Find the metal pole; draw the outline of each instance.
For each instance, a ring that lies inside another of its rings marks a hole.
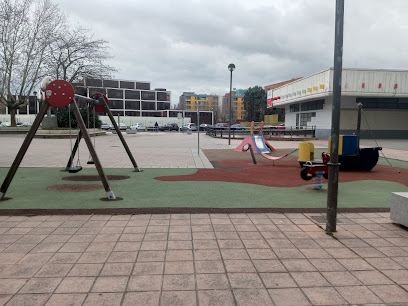
[[[40,110],[35,119],[28,133],[15,158],[11,167],[0,188],[0,201],[4,198],[10,184],[22,160],[30,145],[32,140],[42,121],[50,106],[48,102],[44,101],[41,106]]]
[[[199,106],[199,102],[197,99],[197,127],[198,131],[197,129],[198,141],[198,156],[200,153],[200,143],[199,139],[200,133],[199,127],[200,125],[200,121]]]
[[[356,134],[358,138],[358,147],[359,149],[360,141],[360,135],[361,119],[361,113],[363,105],[360,101],[357,105],[358,106],[358,110],[357,127]]]
[[[327,217],[326,232],[336,232],[338,189],[339,166],[338,159],[339,136],[340,122],[341,96],[342,67],[343,45],[344,4],[344,0],[336,0],[335,36],[334,61],[333,84],[333,97],[332,116],[331,139],[331,144],[330,161],[328,164],[329,171],[328,184],[327,211]]]
[[[229,108],[230,113],[229,120],[229,126],[228,143],[230,146],[231,142],[231,133],[232,115],[232,83],[232,71],[231,69],[230,82],[230,87],[229,102],[230,110]]]

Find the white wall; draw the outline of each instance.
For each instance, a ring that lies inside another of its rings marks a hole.
[[[371,109],[365,110],[363,109],[364,114],[361,119],[361,129],[365,130],[369,128],[372,130],[399,130],[408,131],[408,109],[391,110],[385,109]],[[349,109],[342,109],[341,118],[340,129],[356,129],[358,112],[357,109],[353,110]]]
[[[120,116],[120,122],[122,122],[129,126],[136,123],[143,123],[147,126],[153,126],[157,121],[159,125],[163,125],[167,123],[176,123],[180,126],[182,126],[182,123],[190,123],[192,118],[188,117],[183,119],[179,119],[176,117],[142,117]],[[35,115],[16,115],[16,122],[27,122],[31,124],[35,120]],[[5,122],[10,122],[10,115],[4,114],[0,114],[0,121]],[[110,120],[108,116],[99,116],[100,120],[104,123],[110,123]],[[114,116],[117,123],[118,121],[118,116]]]
[[[344,68],[342,72],[342,96],[388,97],[390,96],[401,97],[408,97],[408,71],[399,70],[363,69],[348,69]],[[283,106],[287,104],[300,102],[332,95],[333,89],[333,69],[329,69],[303,78],[280,87],[274,90],[272,94],[273,98],[280,98],[273,101],[274,107]],[[378,86],[381,82],[381,87]]]

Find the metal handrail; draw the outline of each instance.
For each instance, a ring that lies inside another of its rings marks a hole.
[[[313,138],[315,137],[316,126],[308,127],[297,126],[293,127],[291,126],[289,127],[285,127],[285,129],[280,129],[272,127],[263,128],[262,132],[263,132],[264,137],[269,138],[273,136],[290,136],[291,138],[295,136],[300,136],[302,135],[306,137]],[[228,136],[228,129],[218,128],[208,128],[206,133],[210,136],[217,138],[222,138]],[[249,136],[251,130],[247,129],[245,130],[231,130],[232,134],[231,135],[232,138],[240,138],[244,137]]]

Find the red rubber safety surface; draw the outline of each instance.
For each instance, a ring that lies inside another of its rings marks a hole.
[[[64,80],[55,80],[46,86],[45,97],[49,104],[55,107],[63,107],[68,105],[74,98],[75,92],[73,86],[68,82]]]
[[[168,176],[156,177],[155,179],[162,181],[217,181],[255,184],[273,187],[297,187],[311,184],[311,182],[303,180],[300,175],[301,169],[296,157],[289,160],[276,162],[274,167],[270,161],[263,161],[257,160],[257,165],[252,164],[250,161],[238,160],[220,160],[212,164],[219,169],[198,169],[196,173],[190,175]],[[386,166],[377,164],[370,172],[354,171],[341,171],[339,177],[339,182],[349,182],[365,180],[378,180],[396,182],[408,186],[408,169]],[[323,179],[323,183],[327,183],[327,179]],[[237,170],[233,171],[234,167]]]

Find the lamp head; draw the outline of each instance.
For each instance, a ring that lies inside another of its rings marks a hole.
[[[228,65],[228,69],[231,71],[234,71],[235,69],[235,65],[232,63]]]

